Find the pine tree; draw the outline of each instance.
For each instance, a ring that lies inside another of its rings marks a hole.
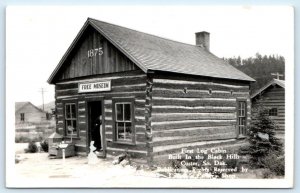
[[[250,126],[249,129],[249,141],[250,145],[248,149],[245,153],[250,155],[250,161],[255,165],[259,167],[263,167],[264,166],[263,159],[270,154],[277,152],[278,153],[282,152],[282,144],[279,140],[279,139],[275,137],[275,130],[277,126],[276,125],[272,119],[270,119],[268,109],[261,107],[256,111],[258,112],[253,112],[254,116],[252,117],[252,121]]]

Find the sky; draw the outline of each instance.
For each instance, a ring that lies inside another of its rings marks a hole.
[[[47,83],[48,78],[68,48],[88,17],[97,19],[151,34],[186,43],[195,44],[195,32],[204,31],[210,32],[210,51],[219,57],[235,57],[239,56],[243,58],[252,57],[258,52],[264,55],[276,54],[286,57],[286,65],[293,65],[293,8],[285,6],[262,6],[258,7],[242,6],[227,6],[223,7],[211,6],[126,6],[95,6],[91,7],[77,6],[63,6],[59,7],[53,6],[9,6],[6,11],[6,87],[8,95],[15,101],[30,101],[37,106],[42,104],[41,88],[45,89],[44,98],[45,103],[54,101],[54,86]]]

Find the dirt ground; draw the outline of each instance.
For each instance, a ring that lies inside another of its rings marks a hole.
[[[43,152],[37,153],[24,153],[24,148],[26,148],[27,144],[16,144],[16,148],[15,151],[21,161],[15,164],[15,174],[21,187],[33,186],[38,187],[203,187],[203,184],[199,183],[199,179],[191,179],[185,174],[181,174],[174,177],[170,177],[161,172],[148,170],[149,169],[138,169],[135,167],[128,165],[124,166],[112,164],[112,158],[104,159],[99,159],[98,163],[94,165],[89,165],[87,157],[78,156],[67,158],[64,163],[62,159],[49,159],[48,154]],[[246,174],[237,173],[237,178],[242,178],[255,179],[260,177],[257,171],[250,171]]]

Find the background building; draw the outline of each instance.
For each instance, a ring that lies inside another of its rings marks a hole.
[[[47,121],[51,119],[51,114],[37,107],[30,102],[16,102],[15,105],[15,124],[24,124],[35,123],[39,123]]]
[[[283,133],[285,129],[285,80],[273,79],[268,83],[261,88],[251,96],[252,103],[252,107],[255,108],[261,107],[261,106],[269,109],[269,115],[275,122],[278,127],[278,131],[279,133]]]

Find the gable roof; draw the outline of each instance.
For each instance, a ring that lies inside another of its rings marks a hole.
[[[30,102],[15,102],[15,110],[16,112],[24,106]]]
[[[74,47],[86,28],[90,25],[95,29],[130,59],[141,69],[146,73],[151,70],[154,71],[161,71],[203,76],[219,78],[231,79],[249,81],[255,81],[255,80],[232,66],[225,61],[217,57],[202,47],[179,42],[167,39],[141,32],[90,18],[88,18],[84,25],[63,57],[47,81],[53,84],[53,80],[71,51]]]
[[[268,88],[273,85],[277,85],[283,88],[285,88],[285,82],[284,80],[274,79],[273,79],[260,89],[253,94],[252,93],[251,98],[254,98]]]
[[[23,108],[24,107],[28,105],[31,105],[32,106],[39,111],[43,113],[47,113],[46,112],[32,104],[33,103],[26,101],[28,102],[15,102],[15,112],[17,112]]]

